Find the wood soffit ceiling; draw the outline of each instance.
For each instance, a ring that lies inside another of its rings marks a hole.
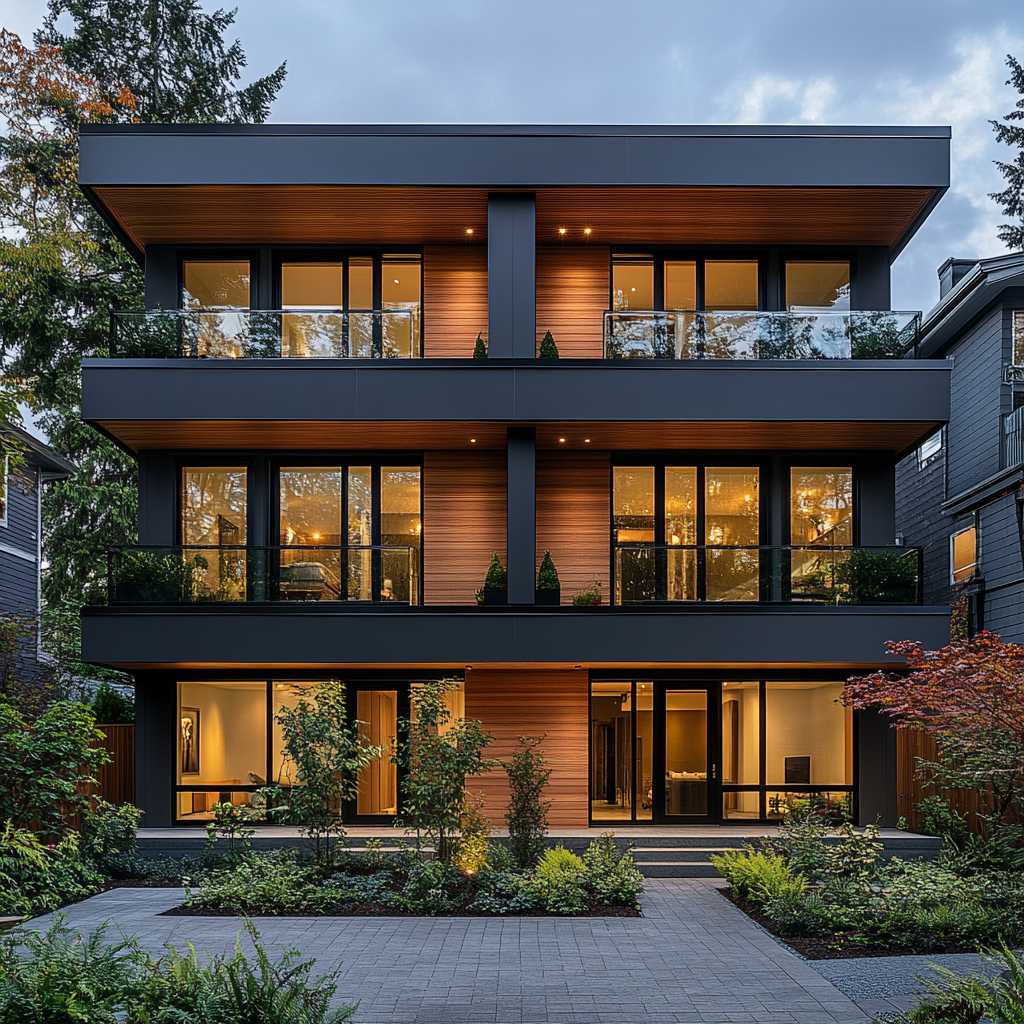
[[[96,422],[97,426],[132,450],[153,449],[374,450],[506,450],[506,423],[279,421],[161,421],[121,420]],[[731,422],[700,423],[589,423],[538,424],[537,447],[542,450],[747,449],[856,449],[901,452],[916,443],[939,424],[930,422]]]
[[[207,185],[203,186],[97,186],[92,191],[141,250],[149,244],[342,244],[413,245],[469,241],[465,229],[473,228],[472,243],[486,241],[487,191],[482,189],[388,187]],[[537,190],[537,242],[582,242],[587,226],[592,232],[586,239],[594,245],[701,244],[885,245],[894,248],[927,204],[933,191],[926,188],[860,188],[621,187],[615,188],[565,188]]]

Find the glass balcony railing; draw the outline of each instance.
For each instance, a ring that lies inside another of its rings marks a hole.
[[[823,313],[777,312],[698,312],[623,311],[604,313],[604,355],[610,359],[841,359],[910,358],[916,354],[921,316],[916,312],[847,312]]]
[[[882,547],[661,546],[634,544],[617,546],[614,552],[613,604],[632,605],[656,602],[737,602],[800,603],[824,605],[921,605],[922,553],[920,548]]]
[[[179,310],[112,313],[110,355],[119,358],[418,358],[419,354],[418,312],[410,309],[369,310],[260,310],[226,309],[222,310]]]
[[[175,546],[169,547],[137,546],[116,549],[108,552],[108,592],[110,605],[332,602],[407,605],[419,604],[418,549],[411,547],[373,546],[328,547],[324,546],[258,547]]]

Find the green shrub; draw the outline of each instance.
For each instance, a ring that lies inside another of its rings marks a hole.
[[[583,860],[560,845],[546,850],[539,862],[534,877],[542,895],[545,909],[552,913],[570,915],[580,913],[587,908],[588,901],[584,883],[586,868]]]
[[[460,836],[456,843],[453,862],[457,870],[467,875],[476,875],[488,867],[491,849],[491,823],[482,813],[482,798],[477,802],[467,801],[460,823]]]
[[[487,343],[482,339],[482,332],[478,334],[475,344],[472,358],[477,359],[488,359],[488,352]]]
[[[192,907],[227,908],[243,914],[300,914],[320,912],[336,898],[329,889],[324,888],[309,867],[302,865],[293,850],[277,850],[264,855],[245,854],[228,866],[213,870],[196,893],[186,886],[186,905]]]
[[[771,897],[795,898],[802,894],[808,883],[804,877],[794,872],[785,858],[776,854],[754,851],[749,845],[744,851],[736,850],[712,856],[712,863],[722,876],[728,880],[731,888],[739,895],[763,904]]]
[[[81,857],[78,835],[69,834],[54,846],[44,846],[36,835],[26,830],[16,828],[8,821],[0,835],[0,905],[10,916],[53,910],[64,904],[82,899],[96,892],[103,877]]]
[[[139,877],[146,872],[146,867],[139,853],[137,830],[144,812],[131,805],[116,806],[104,800],[98,799],[92,813],[84,821],[81,837],[81,851],[84,858],[103,874],[114,878]]]
[[[806,893],[803,889],[797,890],[783,887],[778,892],[766,897],[763,901],[765,915],[775,923],[783,935],[801,936],[822,934],[830,930],[830,921],[828,911],[819,893]]]
[[[483,588],[485,590],[498,591],[507,589],[507,578],[506,571],[497,553],[492,554],[485,576]]]
[[[536,589],[539,591],[560,589],[560,582],[557,570],[551,557],[550,551],[545,550],[537,575],[536,582]]]
[[[113,688],[108,682],[102,681],[97,689],[92,701],[91,709],[97,723],[108,724],[133,724],[135,719],[134,699]]]
[[[125,1019],[124,1012],[138,1002],[146,988],[148,959],[131,939],[107,944],[105,924],[86,939],[69,928],[59,914],[54,924],[44,935],[31,932],[6,934],[0,942],[0,1024],[112,1024]]]
[[[559,353],[555,341],[551,332],[547,330],[540,344],[538,358],[543,359],[559,359]]]
[[[635,868],[631,848],[621,854],[616,845],[613,832],[606,832],[591,842],[583,856],[585,871],[584,884],[594,897],[608,905],[631,906],[639,909],[638,898],[643,890],[643,875]]]
[[[401,906],[409,911],[430,915],[441,915],[451,912],[458,905],[453,893],[462,881],[461,876],[453,866],[442,861],[424,861],[410,872],[401,891]]]
[[[539,746],[545,737],[520,736],[518,748],[504,767],[509,780],[510,796],[506,813],[506,821],[509,832],[508,846],[518,865],[524,869],[534,868],[546,848],[548,802],[543,798],[551,773],[546,756]]]
[[[956,849],[961,849],[969,833],[966,816],[954,810],[944,798],[937,796],[924,797],[916,806],[922,817],[922,831],[926,834],[940,837]]]

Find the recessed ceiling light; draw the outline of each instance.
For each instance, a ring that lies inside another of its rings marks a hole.
[[[588,438],[586,438],[585,441],[585,443],[591,443],[590,439]]]
[[[560,235],[565,235],[567,229],[563,227],[558,229]]]
[[[560,437],[559,439],[559,443],[564,443],[566,439],[564,437]]]
[[[471,443],[476,443],[477,438],[471,438]]]
[[[400,284],[400,280],[398,279],[393,279],[393,283],[396,284]]]
[[[466,228],[466,234],[468,235],[472,235],[475,231],[471,228]]]
[[[589,227],[584,229],[584,235],[588,236],[591,234],[591,230]]]

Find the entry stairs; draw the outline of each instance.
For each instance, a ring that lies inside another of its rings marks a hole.
[[[769,827],[752,828],[747,835],[736,829],[695,828],[691,833],[680,827],[673,827],[670,834],[653,829],[551,829],[547,840],[549,845],[560,845],[581,855],[591,841],[606,831],[613,831],[617,845],[623,850],[631,844],[637,867],[645,877],[658,878],[720,877],[710,859],[715,855],[751,844],[757,849],[761,839],[777,834],[777,829]],[[140,851],[148,857],[197,855],[202,852],[206,839],[205,829],[139,829]],[[935,859],[942,843],[938,838],[882,828],[883,857],[897,857],[906,860]],[[302,846],[305,842],[294,828],[259,828],[251,843],[254,850]],[[368,840],[381,840],[383,852],[395,852],[395,839],[403,838],[412,845],[413,837],[402,837],[393,829],[352,828],[346,844],[352,850],[364,849]],[[498,832],[494,841],[502,841],[504,837]],[[838,842],[834,836],[827,841]]]

